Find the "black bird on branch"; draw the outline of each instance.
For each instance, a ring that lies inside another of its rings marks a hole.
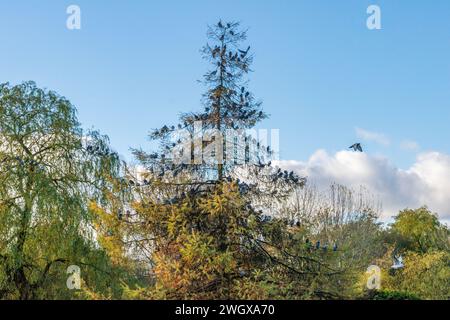
[[[239,50],[241,49],[237,50],[241,53],[241,57],[245,57],[248,53],[250,49],[250,45],[247,49],[248,50],[243,51],[245,50]]]

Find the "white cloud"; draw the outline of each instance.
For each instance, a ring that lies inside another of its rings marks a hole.
[[[386,158],[378,156],[372,156],[365,153],[359,153],[344,151],[339,152],[334,155],[329,155],[325,150],[318,150],[306,162],[294,161],[280,161],[276,164],[286,169],[296,171],[320,188],[324,188],[333,182],[339,183],[350,187],[357,188],[362,185],[367,187],[374,195],[379,197],[383,204],[383,218],[387,219],[397,214],[399,210],[406,208],[414,208],[426,205],[432,210],[438,213],[442,220],[450,219],[450,155],[434,152],[423,153],[418,155],[415,163],[407,170],[399,169]]]
[[[406,140],[402,141],[400,146],[403,150],[410,151],[418,151],[420,148],[419,144],[417,142],[409,140]]]
[[[360,128],[355,128],[356,133],[357,137],[367,141],[372,141],[384,146],[386,146],[390,145],[390,141],[388,137],[385,135],[381,133],[373,132]]]

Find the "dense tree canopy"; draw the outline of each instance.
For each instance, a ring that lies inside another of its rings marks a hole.
[[[424,253],[434,250],[450,250],[450,245],[449,240],[450,234],[448,228],[440,223],[436,214],[429,211],[425,206],[416,210],[407,209],[402,211],[396,216],[395,221],[392,226],[392,234],[398,244],[397,247],[398,251],[409,250]]]

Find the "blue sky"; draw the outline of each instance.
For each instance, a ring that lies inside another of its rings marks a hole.
[[[264,102],[263,107],[272,116],[259,127],[280,129],[281,159],[305,161],[320,148],[332,155],[361,140],[368,154],[386,157],[399,168],[407,169],[414,165],[420,152],[450,153],[448,122],[450,118],[450,7],[449,0],[419,1],[397,1],[363,0],[331,1],[317,0],[263,1],[259,0],[133,1],[80,0],[66,1],[43,0],[37,1],[14,0],[0,2],[0,82],[18,83],[25,80],[35,80],[39,86],[55,90],[70,99],[78,109],[81,122],[85,128],[94,127],[110,137],[112,144],[122,155],[129,157],[129,147],[148,147],[147,134],[150,129],[175,122],[179,112],[199,109],[203,86],[197,82],[207,68],[198,51],[206,43],[206,26],[220,20],[238,20],[249,29],[248,36],[255,58],[250,86],[255,95]],[[66,29],[66,8],[72,4],[80,5],[82,15],[82,30]],[[382,30],[368,30],[366,26],[367,8],[371,3],[381,7]],[[407,141],[418,143],[419,148],[402,148],[401,143]],[[361,128],[359,138],[355,128]]]
[[[263,100],[265,109],[272,117],[260,126],[281,129],[281,155],[283,159],[303,159],[319,147],[336,152],[356,140],[354,127],[387,134],[393,141],[391,148],[368,144],[368,151],[381,152],[395,159],[399,165],[407,166],[415,158],[394,146],[406,139],[417,141],[423,148],[444,151],[450,150],[448,123],[450,116],[450,3],[444,0],[428,3],[424,1],[287,1],[228,1],[225,6],[219,1],[40,1],[39,5],[32,1],[1,2],[0,9],[0,34],[1,38],[0,81],[16,83],[25,80],[34,80],[40,85],[56,90],[67,97],[77,106],[82,123],[87,127],[94,126],[110,136],[113,144],[121,153],[126,154],[130,145],[145,145],[147,131],[166,122],[174,122],[179,112],[198,108],[203,87],[197,83],[206,67],[199,54],[199,49],[205,42],[206,25],[214,23],[220,18],[238,20],[249,29],[249,41],[255,53],[254,72],[251,76],[251,86],[256,96]],[[70,31],[65,28],[67,6],[73,3],[79,5],[82,11],[82,30]],[[374,3],[380,6],[382,14],[382,31],[366,29],[367,6]]]

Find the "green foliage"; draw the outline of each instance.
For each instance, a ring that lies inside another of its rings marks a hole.
[[[404,268],[396,271],[385,277],[384,281],[386,287],[394,290],[398,290],[416,295],[422,299],[445,300],[450,299],[450,253],[442,251],[434,251],[429,253],[425,253],[407,252],[404,257]]]
[[[370,300],[420,300],[416,295],[406,292],[395,291],[385,290],[381,290],[379,291],[375,290],[370,292],[369,292],[365,299]]]
[[[102,259],[102,253],[97,253],[89,225],[90,217],[87,206],[89,200],[104,202],[103,191],[109,184],[108,179],[119,172],[118,156],[106,149],[107,139],[94,132],[84,135],[75,116],[75,109],[68,100],[51,91],[47,91],[37,88],[33,82],[27,82],[16,86],[0,85],[0,259],[0,298],[34,299],[39,298],[70,297],[71,295],[65,287],[65,270],[69,264],[90,264],[85,258],[90,255],[97,260]]]
[[[395,217],[395,222],[392,224],[391,229],[392,237],[396,243],[398,251],[409,250],[421,253],[425,253],[434,250],[444,250],[449,251],[450,249],[449,239],[450,235],[448,228],[440,223],[436,215],[429,211],[426,207],[423,207],[415,210],[407,209],[400,212],[398,216]]]

